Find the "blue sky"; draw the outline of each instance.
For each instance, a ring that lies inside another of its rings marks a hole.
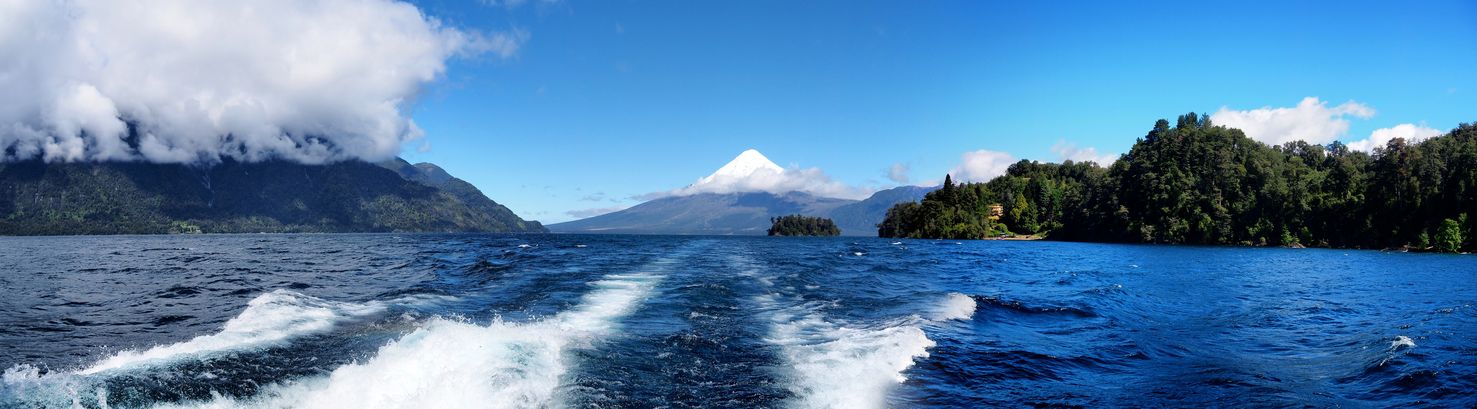
[[[782,166],[816,167],[837,181],[869,190],[896,186],[887,171],[898,163],[908,168],[906,183],[926,183],[960,166],[964,153],[985,150],[1025,159],[1059,161],[1066,146],[1095,149],[1098,157],[1124,152],[1158,120],[1194,110],[1274,123],[1246,126],[1264,130],[1266,140],[1305,134],[1348,141],[1366,140],[1379,129],[1448,129],[1477,118],[1477,5],[1467,2],[1064,3],[815,1],[811,2],[522,1],[515,4],[428,0],[414,2],[427,14],[464,30],[525,35],[515,54],[505,59],[486,55],[452,59],[444,77],[422,92],[411,113],[431,148],[421,153],[407,144],[406,159],[439,164],[527,218],[556,222],[637,203],[633,196],[681,188],[752,147]],[[1307,96],[1319,98],[1305,110],[1294,110]]]

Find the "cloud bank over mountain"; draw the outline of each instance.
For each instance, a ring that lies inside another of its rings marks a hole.
[[[523,31],[483,34],[450,28],[407,3],[389,0],[265,0],[248,2],[79,0],[75,1],[0,1],[0,70],[0,160],[40,158],[50,161],[137,160],[165,163],[214,162],[224,158],[252,161],[280,158],[309,164],[348,159],[380,160],[398,155],[403,143],[423,135],[408,116],[407,105],[425,85],[442,75],[449,58],[487,53],[503,57],[512,56],[528,35]]]

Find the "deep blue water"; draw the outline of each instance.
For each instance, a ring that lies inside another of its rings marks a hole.
[[[1345,251],[1023,242],[969,242],[834,238],[432,235],[230,235],[218,236],[0,238],[0,369],[0,407],[671,407],[979,407],[1002,406],[1161,407],[1472,407],[1477,403],[1477,260],[1470,256]]]

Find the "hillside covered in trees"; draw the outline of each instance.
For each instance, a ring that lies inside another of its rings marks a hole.
[[[547,232],[539,222],[524,220],[471,185],[426,162],[415,166],[398,159],[380,164],[352,161],[320,165],[309,165],[280,161],[247,163],[230,161],[206,167],[189,165],[134,162],[47,163],[35,160],[0,164],[0,235],[212,233],[298,232]]]
[[[809,217],[801,215],[788,215],[771,219],[772,225],[766,233],[770,236],[837,236],[841,234],[840,230],[831,219],[818,217]]]
[[[1425,249],[1440,251],[1471,249],[1477,221],[1468,216],[1477,213],[1477,124],[1463,124],[1446,135],[1413,144],[1398,138],[1370,153],[1352,151],[1338,141],[1326,146],[1295,142],[1273,147],[1247,138],[1240,130],[1213,125],[1207,116],[1192,113],[1180,116],[1174,126],[1162,119],[1122,157],[1105,169],[1093,163],[1041,163],[1024,160],[1010,166],[1006,174],[984,183],[953,184],[951,180],[921,201],[894,206],[879,227],[879,236],[960,239],[989,237],[1000,233],[1043,234],[1058,240],[1119,242]],[[1003,210],[998,217],[991,217],[990,204],[999,204]]]

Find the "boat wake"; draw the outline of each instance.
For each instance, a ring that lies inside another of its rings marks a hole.
[[[958,293],[949,293],[944,300],[932,313],[930,318],[936,321],[963,320],[971,320],[976,311],[977,307],[977,303],[973,297]]]
[[[292,380],[264,386],[252,397],[234,397],[215,394],[210,400],[168,403],[154,407],[173,408],[321,408],[476,407],[513,408],[550,406],[554,401],[561,377],[565,372],[564,351],[572,346],[583,346],[613,332],[619,319],[635,309],[652,292],[662,276],[651,273],[610,274],[594,282],[575,307],[547,319],[525,323],[494,321],[486,325],[439,317],[422,321],[413,331],[381,347],[371,358],[336,368],[326,375]],[[3,395],[26,401],[5,403],[42,407],[85,406],[109,407],[101,378],[201,356],[213,352],[257,349],[284,344],[306,334],[323,332],[344,321],[385,312],[387,303],[352,304],[332,302],[281,290],[265,294],[252,301],[245,312],[229,321],[221,332],[166,346],[118,353],[77,372],[46,374],[27,364],[5,371]]]
[[[326,332],[343,323],[384,313],[390,305],[422,303],[430,299],[423,297],[415,297],[386,302],[374,301],[359,303],[329,301],[291,291],[278,289],[261,295],[248,302],[246,309],[235,317],[227,321],[220,332],[196,337],[187,341],[140,350],[128,350],[119,352],[77,372],[83,376],[108,371],[144,366],[163,365],[186,359],[192,359],[211,354],[249,350],[256,350],[283,345],[296,338]]]
[[[635,309],[654,289],[662,277],[647,273],[609,275],[591,284],[595,289],[583,296],[578,306],[549,319],[527,323],[493,322],[486,326],[441,318],[434,319],[407,335],[384,346],[368,361],[339,367],[326,377],[276,385],[255,397],[240,400],[227,398],[172,407],[232,408],[236,407],[309,408],[487,407],[498,408],[542,407],[551,405],[567,365],[563,361],[564,350],[572,346],[580,346],[612,333],[619,319]]]
[[[871,325],[850,323],[829,317],[822,311],[826,303],[806,302],[796,294],[788,294],[793,288],[773,284],[780,278],[764,276],[747,258],[737,257],[734,265],[745,266],[741,274],[752,276],[766,292],[753,298],[770,322],[770,330],[765,340],[778,347],[791,372],[789,389],[794,395],[793,406],[804,408],[887,408],[887,393],[894,386],[907,380],[903,373],[919,359],[926,359],[935,342],[926,336],[922,327],[930,322],[971,319],[975,309],[974,298],[951,292],[933,309],[929,320],[916,315],[899,318],[885,323]]]
[[[782,309],[771,316],[771,332],[765,340],[781,348],[784,359],[792,369],[791,392],[796,395],[795,406],[805,408],[877,408],[886,406],[886,393],[894,385],[906,381],[903,371],[913,366],[915,360],[929,357],[927,350],[935,345],[918,325],[916,317],[888,325],[868,326],[850,326],[827,320],[822,314],[799,307]],[[770,296],[759,296],[760,304],[774,302]]]

